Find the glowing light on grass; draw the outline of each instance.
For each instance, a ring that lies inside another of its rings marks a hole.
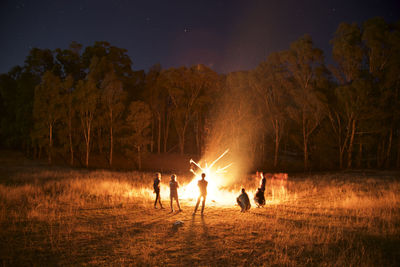
[[[197,162],[191,159],[189,163],[197,167],[195,171],[192,167],[190,171],[195,175],[192,181],[183,188],[182,198],[195,201],[199,195],[199,189],[197,183],[201,178],[201,174],[203,173],[207,174],[205,179],[208,181],[207,192],[207,202],[212,202],[223,205],[226,204],[232,205],[236,200],[235,193],[226,190],[225,191],[223,187],[227,185],[227,181],[228,177],[225,176],[227,170],[233,163],[228,164],[224,167],[220,167],[217,165],[218,161],[224,157],[229,151],[229,149],[227,149],[217,158],[209,165],[205,160],[204,166]]]

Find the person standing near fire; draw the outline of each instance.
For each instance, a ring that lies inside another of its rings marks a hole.
[[[205,173],[202,173],[201,178],[202,176],[202,179],[198,181],[198,186],[200,191],[200,195],[198,197],[196,205],[193,213],[194,216],[196,212],[200,203],[201,198],[203,199],[202,204],[201,214],[203,215],[207,193],[207,187],[208,183],[205,179],[206,175]]]
[[[161,202],[160,192],[161,174],[162,173],[157,172],[156,174],[156,178],[154,179],[153,188],[154,188],[154,192],[156,195],[155,201],[154,203],[154,207],[156,210],[157,200],[160,206],[162,210],[163,209],[164,209]]]
[[[266,178],[263,174],[263,172],[258,172],[260,179],[261,177],[260,182],[260,188],[264,193],[266,189]]]
[[[254,199],[255,202],[258,207],[261,207],[265,205],[265,197],[266,183],[266,179],[263,174],[263,172],[258,172],[257,171],[256,176],[261,178],[260,181],[260,187],[258,188],[256,193]]]
[[[171,177],[169,184],[170,190],[170,202],[171,212],[173,212],[174,211],[173,206],[173,199],[175,199],[180,213],[182,210],[179,203],[178,195],[178,191],[179,185],[177,181],[176,180],[176,176],[174,173]]]

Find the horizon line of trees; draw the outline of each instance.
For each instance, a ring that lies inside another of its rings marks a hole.
[[[317,170],[355,168],[400,168],[400,22],[389,24],[381,18],[371,18],[361,25],[345,23],[339,25],[331,41],[334,66],[325,66],[323,51],[315,47],[310,36],[306,35],[293,42],[288,49],[272,53],[253,70],[219,74],[204,65],[164,69],[157,63],[147,73],[142,70],[134,71],[126,50],[102,41],[86,48],[73,41],[68,49],[32,49],[26,58],[24,66],[17,66],[0,76],[0,147],[18,149],[35,158],[46,157],[51,165],[56,154],[71,165],[89,166],[91,152],[104,156],[111,168],[116,154],[126,156],[135,161],[137,168],[141,168],[143,157],[148,153],[165,153],[176,152],[203,155],[211,137],[218,140],[230,140],[235,149],[254,156],[254,166],[277,170]],[[242,143],[233,141],[248,134],[247,142]]]

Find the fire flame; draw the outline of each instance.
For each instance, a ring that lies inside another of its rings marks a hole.
[[[225,177],[227,170],[233,163],[229,163],[229,164],[223,167],[216,167],[217,162],[225,156],[229,151],[227,148],[217,159],[215,159],[209,166],[206,161],[204,166],[201,166],[201,164],[191,159],[190,164],[196,166],[197,172],[192,168],[190,170],[195,176],[190,183],[186,185],[183,189],[183,194],[180,196],[184,199],[192,200],[196,200],[199,195],[199,189],[197,183],[201,178],[201,174],[205,172],[206,176],[205,178],[208,182],[207,191],[207,202],[211,201],[221,205],[231,205],[235,202],[235,198],[236,198],[234,193],[223,189],[223,187],[227,185],[226,182],[227,177]]]

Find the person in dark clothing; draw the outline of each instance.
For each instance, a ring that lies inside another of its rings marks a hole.
[[[265,205],[265,200],[264,191],[260,188],[258,188],[256,193],[254,199],[255,202],[258,207],[261,207]]]
[[[161,209],[164,209],[161,202],[160,192],[161,174],[162,173],[157,172],[156,175],[156,179],[155,177],[153,185],[154,191],[155,195],[156,193],[156,198],[154,204],[154,208],[158,208],[156,206],[158,200],[159,206],[160,204]]]
[[[172,201],[173,203],[173,199],[175,199],[178,207],[179,211],[183,211],[182,210],[180,207],[178,196],[178,191],[179,185],[177,181],[176,180],[176,176],[177,175],[173,174],[169,183],[170,191],[170,202],[171,212],[173,212],[174,211]]]
[[[200,192],[200,194],[197,200],[197,201],[193,215],[195,214],[198,208],[201,198],[203,198],[202,205],[201,214],[203,214],[205,206],[205,204],[207,193],[207,187],[208,183],[205,179],[206,175],[205,173],[202,173],[202,179],[198,181],[198,185]]]
[[[259,172],[259,175],[261,179],[260,182],[260,188],[264,193],[266,189],[266,179],[262,172]]]
[[[257,176],[260,177],[260,187],[258,188],[256,193],[254,199],[255,202],[258,207],[261,207],[265,205],[265,195],[264,197],[266,186],[266,179],[262,172],[257,172]]]
[[[249,198],[243,187],[241,191],[243,193],[237,197],[237,202],[238,204],[241,208],[241,212],[245,212],[251,208],[251,206]]]

